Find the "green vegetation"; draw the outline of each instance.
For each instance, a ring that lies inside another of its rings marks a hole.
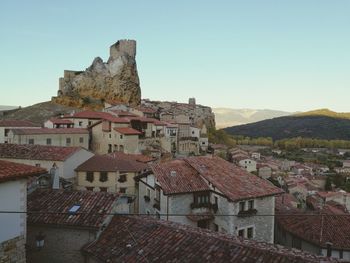
[[[332,111],[328,109],[324,108],[325,109],[319,109],[311,111],[295,114],[295,116],[326,116],[335,118],[339,118],[350,119],[350,113],[340,113]]]
[[[328,148],[332,149],[339,148],[349,149],[350,147],[350,141],[348,140],[328,140],[316,139],[297,137],[298,138],[283,139],[275,142],[275,146],[283,150],[294,150],[304,148]]]
[[[251,138],[270,137],[274,140],[279,140],[292,138],[296,137],[311,138],[326,140],[350,140],[350,118],[345,118],[315,115],[299,116],[293,116],[281,117],[243,125],[230,127],[224,129],[228,134],[235,135],[240,135]],[[340,116],[347,116],[337,114]]]

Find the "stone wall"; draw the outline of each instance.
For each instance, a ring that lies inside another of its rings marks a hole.
[[[24,263],[26,262],[25,251],[25,238],[24,236],[20,236],[0,243],[0,263]]]
[[[58,227],[47,227],[33,226],[29,225],[27,235],[27,263],[59,263],[63,262],[68,263],[84,262],[84,258],[81,249],[86,243],[93,241],[96,237],[96,231],[84,229],[78,229]],[[44,246],[40,251],[36,247],[36,237],[40,231],[41,231],[45,237]]]

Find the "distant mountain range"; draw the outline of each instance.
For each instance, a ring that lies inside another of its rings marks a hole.
[[[270,119],[244,125],[230,127],[223,129],[228,133],[234,135],[242,135],[255,138],[260,137],[271,137],[275,140],[287,138],[299,137],[323,139],[331,140],[335,139],[350,140],[350,113],[339,113],[325,109],[318,110],[296,114],[291,116],[287,116]]]
[[[0,111],[4,111],[11,110],[19,108],[19,106],[12,106],[0,105]]]
[[[281,111],[266,109],[242,109],[220,108],[214,108],[212,109],[215,114],[216,127],[217,129],[233,126],[251,123],[278,117],[290,115],[294,113],[289,112]]]

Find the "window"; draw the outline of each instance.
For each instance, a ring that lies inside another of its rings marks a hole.
[[[104,182],[108,181],[108,177],[107,172],[100,172],[100,179],[99,177],[100,182]]]
[[[247,227],[247,237],[248,239],[252,239],[254,234],[254,230],[253,227],[249,227],[248,229]]]
[[[239,202],[239,212],[244,211],[245,211],[245,202],[243,201],[241,202]]]
[[[118,181],[118,182],[123,183],[127,181],[127,175],[125,174],[120,174]]]
[[[111,136],[113,135],[109,134],[109,138],[113,137]]]
[[[249,200],[248,203],[248,210],[250,210],[254,209],[254,200]]]
[[[194,197],[194,203],[199,204],[208,204],[209,202],[209,193],[198,193],[200,194],[195,194]]]
[[[126,191],[126,188],[122,187],[121,187],[119,191],[120,193],[124,193],[125,195]]]
[[[214,198],[214,202],[217,206],[218,202],[218,197],[216,195]]]
[[[89,191],[93,191],[93,188],[95,187],[86,187],[86,190]]]
[[[123,135],[120,135],[120,139],[123,139]]]
[[[107,187],[100,187],[100,191],[103,192],[107,192]]]
[[[292,247],[294,248],[301,249],[301,240],[298,238],[293,236],[292,239]]]
[[[238,236],[240,237],[244,237],[244,229],[242,229],[238,231]]]
[[[79,138],[79,143],[84,143],[84,138],[82,137]]]
[[[46,144],[49,145],[51,145],[52,141],[51,138],[47,138],[46,140]]]
[[[160,201],[160,188],[161,187],[157,186],[155,188],[155,201],[156,199],[159,203]]]
[[[80,121],[79,120],[78,126],[81,127],[82,127],[82,123],[84,122]]]
[[[4,136],[7,137],[10,130],[11,129],[5,129],[4,132]]]
[[[219,226],[218,225],[214,223],[214,231],[218,232],[219,230]]]
[[[150,189],[147,188],[147,192],[146,193],[148,194],[146,194],[149,198],[150,196]]]
[[[93,182],[94,180],[94,173],[92,172],[86,172],[86,181]]]
[[[40,163],[36,163],[35,166],[37,167],[41,167]]]
[[[88,121],[88,126],[91,126],[92,122],[90,121]]]
[[[28,142],[28,144],[34,144],[34,139],[29,139]]]
[[[112,151],[112,144],[108,144],[108,153],[111,153]]]
[[[71,138],[66,138],[66,144],[68,147],[71,143]]]

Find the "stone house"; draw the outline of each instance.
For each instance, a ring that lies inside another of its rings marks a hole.
[[[110,153],[116,151],[124,151],[126,152],[137,151],[134,146],[138,144],[138,138],[139,132],[135,130],[136,135],[131,138],[133,145],[130,145],[130,149],[126,143],[129,138],[124,138],[123,134],[119,133],[116,129],[121,128],[129,128],[130,121],[126,118],[114,117],[110,117],[101,120],[90,126],[91,129],[92,139],[91,147],[94,152],[98,154],[105,154]]]
[[[79,190],[84,190],[97,191],[110,192],[124,194],[130,196],[135,197],[135,184],[134,177],[145,171],[148,166],[145,162],[140,161],[143,156],[139,154],[138,155],[126,154],[119,152],[115,152],[115,153],[103,155],[98,155],[94,156],[80,165],[75,170],[77,174],[77,181],[76,188]],[[151,157],[147,160],[153,160]],[[148,158],[145,155],[144,158]]]
[[[63,146],[81,147],[89,149],[89,132],[87,129],[79,128],[71,128],[67,129],[55,128],[50,129],[46,128],[39,129],[13,129],[9,131],[8,138],[8,143],[19,144],[33,144],[40,145]]]
[[[74,124],[73,122],[67,119],[57,118],[52,118],[44,122],[44,127],[47,128],[73,128]]]
[[[65,262],[69,263],[84,262],[84,258],[81,249],[88,243],[94,241],[105,228],[111,220],[111,213],[119,212],[123,212],[124,206],[116,194],[101,192],[58,190],[47,190],[39,189],[28,195],[27,211],[36,213],[29,213],[27,219],[27,263]],[[38,242],[40,246],[38,249]]]
[[[291,209],[287,210],[283,208],[276,212],[276,221],[275,242],[281,245],[313,253],[319,255],[341,259],[346,261],[350,261],[350,223],[350,214],[343,213],[335,214],[325,210],[321,210],[316,212],[303,212],[299,210]]]
[[[48,172],[45,169],[38,167],[21,164],[0,160],[0,211],[17,211],[20,213],[0,213],[0,262],[7,262],[26,263],[25,247],[27,233],[26,226],[26,213],[25,215],[27,200],[27,177],[39,176]]]
[[[137,177],[138,184],[139,214],[150,214],[162,219],[180,223],[232,234],[238,236],[259,240],[272,243],[274,234],[274,217],[258,216],[269,214],[273,215],[275,207],[275,196],[283,192],[269,182],[253,175],[234,165],[218,157],[204,156],[174,160],[158,164],[150,164],[151,171]]]
[[[113,115],[107,112],[103,112],[86,110],[87,111],[76,112],[78,113],[73,113],[70,115],[66,115],[62,118],[69,120],[73,122],[75,128],[87,128],[92,125],[106,118],[113,117]]]
[[[243,158],[245,157],[241,158],[238,162],[239,166],[240,166],[246,170],[248,172],[253,172],[257,171],[257,162],[255,160],[248,158]]]
[[[75,173],[74,169],[81,164],[93,156],[94,154],[84,148],[78,147],[65,147],[41,145],[29,145],[7,144],[0,144],[0,160],[5,160],[44,168],[49,171],[53,168],[58,169],[58,174],[60,178],[73,183],[75,179]]]
[[[219,233],[162,220],[157,220],[150,217],[124,216],[114,216],[111,222],[106,229],[97,240],[90,243],[83,248],[86,263],[147,262],[206,262],[225,263],[230,262],[269,263],[273,262],[286,263],[328,263],[337,261],[328,258],[316,256],[302,251],[287,249],[280,246],[278,247],[271,244],[257,242],[252,240],[243,240],[224,233]]]
[[[9,140],[8,136],[11,129],[36,129],[41,128],[40,125],[35,124],[31,122],[23,120],[0,120],[0,143],[7,143],[10,141]]]

